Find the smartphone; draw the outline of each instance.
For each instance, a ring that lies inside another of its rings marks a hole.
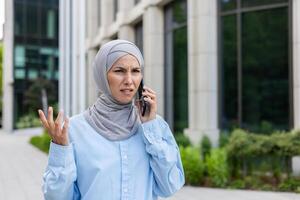
[[[144,79],[142,79],[138,89],[138,97],[140,104],[141,111],[141,115],[144,116],[146,112],[149,108],[149,103],[144,100],[144,96],[142,94],[144,85],[143,80]]]

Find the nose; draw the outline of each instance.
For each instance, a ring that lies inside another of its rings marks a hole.
[[[126,73],[126,76],[124,78],[124,84],[126,85],[130,85],[134,82],[133,81],[131,73]]]

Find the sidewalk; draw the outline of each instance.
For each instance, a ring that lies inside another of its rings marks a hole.
[[[1,131],[0,132],[0,200],[39,200],[43,199],[41,190],[42,180],[42,175],[46,165],[47,161],[47,156],[43,153],[29,144],[28,142],[31,135],[25,134],[7,134]]]
[[[0,200],[39,200],[43,199],[41,190],[42,180],[42,175],[47,162],[47,155],[30,145],[28,142],[30,135],[17,133],[9,135],[0,131]],[[213,189],[209,188],[189,187],[184,187],[171,198],[167,198],[164,200],[245,200],[300,200],[300,194],[288,193],[262,192],[255,191],[233,190]]]
[[[186,186],[174,195],[173,197],[159,200],[300,200],[300,194],[289,193],[271,192],[252,191],[238,190],[227,190],[221,189],[203,188]]]

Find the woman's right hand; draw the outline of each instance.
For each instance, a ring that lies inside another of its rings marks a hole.
[[[53,109],[54,108],[50,107],[48,109],[48,114],[47,119],[43,111],[39,109],[38,111],[40,119],[43,125],[43,126],[47,131],[51,138],[53,142],[59,145],[63,145],[66,146],[69,144],[68,137],[68,130],[69,120],[68,118],[64,118],[63,113],[62,111],[59,112],[57,117],[55,121],[53,121]],[[61,126],[63,122],[64,119],[64,125],[62,128]]]

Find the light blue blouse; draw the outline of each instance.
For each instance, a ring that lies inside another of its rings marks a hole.
[[[82,114],[74,116],[70,120],[69,133],[70,145],[63,146],[52,143],[50,145],[48,165],[43,177],[44,181],[43,188],[44,197],[48,200],[75,200],[79,199],[86,200],[156,200],[158,196],[162,197],[166,197],[170,196],[180,189],[184,184],[184,173],[178,147],[168,125],[161,117],[157,115],[156,119],[141,124],[136,134],[125,140],[119,141],[110,141],[99,134],[87,123]]]

